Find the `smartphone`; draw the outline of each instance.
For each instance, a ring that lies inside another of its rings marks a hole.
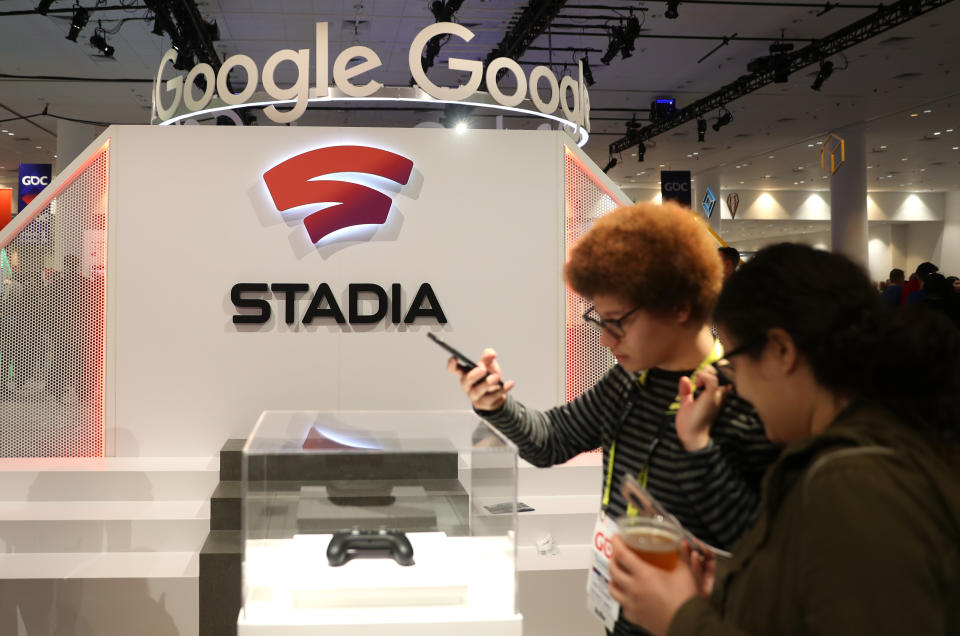
[[[426,336],[456,358],[457,362],[457,366],[459,370],[465,373],[470,371],[478,365],[459,351],[438,337],[433,332],[428,332]],[[499,383],[502,388],[503,384],[501,380]],[[480,381],[482,381],[488,376],[484,376]]]

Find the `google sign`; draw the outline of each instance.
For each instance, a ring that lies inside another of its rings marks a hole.
[[[331,67],[329,61],[327,22],[315,24],[314,79],[311,87],[309,73],[311,50],[282,49],[271,54],[261,70],[250,56],[239,54],[227,58],[216,73],[209,63],[196,64],[184,77],[181,73],[163,82],[164,69],[176,60],[177,51],[171,48],[162,57],[154,86],[155,124],[169,124],[204,113],[229,110],[239,107],[264,106],[263,112],[272,121],[283,124],[294,121],[303,115],[309,102],[352,99],[456,102],[523,112],[555,120],[580,133],[580,144],[585,143],[589,128],[589,97],[581,72],[577,80],[566,75],[559,80],[548,66],[535,66],[527,76],[517,61],[504,57],[495,58],[484,70],[482,61],[450,57],[448,69],[469,73],[468,82],[456,88],[438,86],[431,81],[423,70],[421,60],[426,43],[435,36],[450,35],[468,42],[475,36],[470,30],[456,23],[435,23],[420,31],[411,44],[408,56],[410,72],[418,88],[406,90],[387,87],[372,78],[360,83],[361,76],[382,66],[381,58],[370,47],[355,45],[345,49],[336,56]],[[288,87],[278,87],[275,76],[276,68],[283,63],[293,64],[297,68],[296,80]],[[227,76],[235,68],[243,68],[247,79],[244,89],[235,94],[228,89]],[[501,70],[514,76],[516,88],[507,94],[497,84],[496,79]],[[473,101],[484,77],[488,93],[487,100]],[[199,95],[194,81],[202,76],[206,89]],[[527,99],[535,110],[521,107]],[[256,91],[261,85],[266,97]],[[277,107],[289,103],[285,111]],[[328,85],[332,74],[334,87]]]

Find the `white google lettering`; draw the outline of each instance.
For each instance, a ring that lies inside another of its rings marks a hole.
[[[24,176],[21,180],[22,185],[44,185],[44,186],[49,184],[49,177],[43,176],[31,176],[27,175],[29,176]]]
[[[158,120],[166,121],[181,113],[181,105],[190,113],[207,108],[216,96],[226,106],[238,106],[248,102],[255,94],[261,81],[265,92],[276,101],[293,101],[293,107],[282,111],[272,104],[263,109],[266,116],[277,123],[289,123],[299,118],[305,111],[309,100],[328,96],[330,75],[328,26],[327,22],[317,22],[315,30],[315,65],[314,86],[309,86],[310,49],[285,49],[277,51],[268,58],[261,71],[250,56],[240,54],[227,57],[216,74],[208,63],[197,64],[185,77],[179,74],[164,82],[162,78],[166,66],[175,62],[178,52],[171,48],[161,58],[154,88],[154,101]],[[475,37],[465,26],[453,23],[435,23],[426,27],[415,36],[409,50],[408,59],[411,75],[422,90],[435,99],[459,102],[475,94],[485,76],[489,94],[497,104],[511,108],[518,106],[528,97],[539,112],[550,115],[560,107],[565,117],[589,131],[589,97],[581,73],[579,78],[564,77],[560,82],[549,67],[539,66],[533,69],[528,80],[519,64],[507,57],[493,59],[484,73],[483,62],[452,57],[447,62],[448,69],[468,72],[469,78],[465,84],[456,88],[438,86],[431,81],[423,70],[421,61],[424,49],[431,38],[444,35],[455,36],[468,43]],[[332,79],[337,88],[347,96],[361,98],[373,96],[384,84],[371,79],[362,84],[353,83],[352,79],[382,66],[381,60],[375,51],[365,46],[354,45],[340,52],[332,64]],[[294,83],[284,88],[276,84],[275,69],[285,61],[293,64],[297,71]],[[227,86],[229,72],[236,67],[242,67],[246,73],[246,84],[239,93],[232,93]],[[513,74],[517,87],[512,94],[505,94],[496,83],[496,75],[503,70]],[[193,96],[194,81],[201,76],[205,79],[205,89],[199,99]],[[540,80],[545,80],[550,93],[545,101],[540,94]],[[164,106],[164,93],[173,93],[170,103]]]
[[[663,184],[663,189],[668,192],[677,191],[689,191],[689,183],[672,183],[668,182],[668,183]]]

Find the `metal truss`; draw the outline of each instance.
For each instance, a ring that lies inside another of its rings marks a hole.
[[[718,109],[775,81],[775,76],[787,72],[791,74],[940,7],[947,4],[953,0],[899,0],[797,51],[783,54],[778,63],[763,71],[744,75],[713,93],[677,111],[669,119],[639,128],[628,128],[627,135],[609,144],[610,154],[619,154],[634,146]]]

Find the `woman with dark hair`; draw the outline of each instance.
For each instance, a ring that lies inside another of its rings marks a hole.
[[[755,405],[771,440],[789,444],[765,477],[760,519],[739,544],[731,561],[716,578],[712,560],[684,550],[684,561],[671,571],[659,570],[640,560],[618,539],[614,541],[611,590],[628,619],[658,634],[960,634],[960,334],[942,315],[923,308],[894,311],[882,306],[864,271],[844,257],[798,245],[782,244],[761,251],[726,283],[714,314],[727,350],[724,372],[731,375],[738,393]]]

